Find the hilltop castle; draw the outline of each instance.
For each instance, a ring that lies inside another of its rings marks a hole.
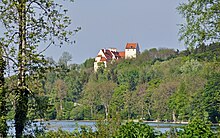
[[[94,67],[94,71],[97,71],[98,67],[99,69],[100,64],[103,64],[105,68],[106,66],[107,68],[107,63],[112,61],[117,60],[124,58],[125,59],[136,58],[139,53],[140,55],[140,51],[138,43],[127,43],[125,49],[125,51],[118,52],[116,48],[103,49],[102,48],[99,52],[96,58],[95,57]]]

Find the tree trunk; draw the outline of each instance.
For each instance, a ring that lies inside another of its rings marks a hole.
[[[62,99],[60,99],[60,108],[61,114],[63,109],[62,103]]]
[[[93,120],[93,105],[91,105],[90,108],[91,116]]]
[[[149,119],[151,119],[151,118],[150,105],[149,107],[148,105],[147,114],[149,115]]]
[[[22,137],[22,133],[24,129],[25,125],[28,108],[28,91],[26,87],[25,77],[26,69],[26,27],[26,0],[19,0],[18,10],[19,20],[19,43],[18,62],[18,86],[16,98],[15,117],[15,122],[16,138],[18,138]]]
[[[104,105],[105,109],[105,119],[108,120],[108,113],[109,115],[108,110],[108,105]]]
[[[0,46],[0,137],[6,137],[7,135],[7,129],[8,129],[6,121],[6,114],[7,116],[6,107],[6,92],[4,86],[5,82],[4,78],[5,62],[3,58],[3,52],[1,44]]]
[[[131,114],[130,103],[128,106],[128,111],[127,109],[128,115],[127,117],[129,121],[131,118]]]
[[[176,117],[174,109],[172,114],[173,118],[173,121],[176,122]]]
[[[143,120],[144,116],[144,105],[142,103],[141,109],[142,107],[141,112],[141,120]]]

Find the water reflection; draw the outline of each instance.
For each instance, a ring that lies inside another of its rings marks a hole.
[[[48,125],[45,127],[49,130],[58,130],[59,128],[66,131],[73,132],[75,129],[80,127],[81,126],[85,126],[90,127],[94,132],[96,129],[95,124],[97,123],[94,121],[46,121],[48,122],[44,122]],[[163,133],[165,133],[165,132],[170,130],[170,128],[174,127],[179,128],[185,124],[164,123],[148,123],[146,121],[146,124],[148,124],[148,125],[153,127],[157,130]]]
[[[27,134],[33,134],[35,129],[37,128],[42,129],[40,128],[45,128],[47,132],[48,131],[53,130],[51,131],[56,131],[59,129],[66,131],[72,132],[77,129],[78,130],[80,130],[80,126],[84,126],[89,127],[93,130],[91,131],[96,131],[96,122],[94,121],[60,121],[52,120],[50,121],[39,122],[35,122],[31,124],[30,124],[26,127],[25,132]],[[160,133],[165,133],[166,131],[170,131],[170,130],[172,127],[179,128],[185,124],[164,123],[160,122],[143,122],[155,128],[155,130],[162,132]],[[12,121],[7,121],[9,127],[10,125],[9,131],[9,135],[14,135],[15,133],[14,122]]]

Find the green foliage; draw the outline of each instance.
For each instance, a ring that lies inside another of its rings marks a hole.
[[[119,86],[115,88],[114,94],[112,95],[111,104],[111,110],[114,112],[119,112],[123,117],[123,115],[125,111],[124,107],[125,103],[125,98],[124,98],[126,93],[128,92],[128,86],[124,85],[119,85]]]
[[[109,121],[116,115],[123,119],[146,119],[153,120],[157,119],[164,120],[188,121],[195,113],[207,118],[214,122],[218,122],[220,117],[219,100],[219,82],[220,64],[218,63],[220,54],[219,45],[219,24],[218,20],[219,2],[215,0],[209,1],[200,1],[191,0],[186,4],[181,4],[178,8],[179,12],[186,18],[186,24],[181,26],[180,33],[180,39],[191,46],[200,45],[193,51],[187,50],[180,53],[171,49],[154,49],[146,50],[135,59],[116,61],[107,67],[102,63],[96,73],[93,73],[93,65],[94,59],[88,59],[81,65],[74,64],[70,65],[68,63],[72,57],[68,52],[63,53],[57,64],[51,57],[47,62],[42,54],[50,45],[54,44],[63,45],[64,42],[70,43],[69,36],[73,34],[67,29],[71,22],[66,15],[67,10],[62,10],[62,5],[58,4],[54,1],[42,0],[39,2],[36,0],[17,1],[13,0],[4,0],[0,5],[0,19],[8,30],[0,40],[5,48],[4,56],[11,60],[16,74],[7,78],[7,87],[11,93],[7,95],[8,99],[5,98],[6,94],[4,80],[4,72],[5,66],[1,50],[0,53],[0,74],[0,133],[5,136],[7,130],[6,119],[6,108],[10,110],[8,118],[15,114],[15,124],[17,137],[21,137],[26,121],[43,118],[48,119],[89,119],[106,118],[109,122],[103,122],[99,124],[97,133],[93,133],[90,129],[82,128],[80,133],[67,133],[60,130],[56,132],[48,132],[43,137],[109,137],[114,136],[118,126],[120,126],[118,121]],[[131,122],[121,126],[116,137],[155,137],[154,130],[145,124]],[[193,129],[193,135],[212,136],[211,130],[199,121],[193,121],[181,135],[186,136],[190,135]],[[40,52],[37,49],[40,42],[44,41],[48,46]],[[214,42],[206,47],[205,42]],[[207,130],[200,133],[199,131],[204,128]],[[12,110],[15,106],[15,112]],[[81,28],[77,28],[76,32]]]
[[[65,42],[70,42],[69,37],[73,33],[67,29],[71,22],[71,20],[66,15],[67,10],[62,10],[62,5],[58,4],[54,1],[42,0],[40,2],[36,0],[5,0],[0,3],[0,19],[2,24],[5,28],[4,36],[0,38],[1,42],[3,43],[5,56],[12,61],[14,72],[17,76],[17,85],[15,89],[16,98],[15,99],[15,118],[14,116],[15,123],[16,137],[21,137],[27,119],[28,105],[28,97],[32,91],[28,86],[27,83],[28,74],[39,79],[42,75],[38,75],[46,71],[42,68],[45,66],[45,60],[42,54],[50,45],[57,43],[61,46]],[[40,53],[38,47],[41,42],[45,42],[49,46],[45,47]]]
[[[220,74],[215,73],[209,77],[202,96],[203,102],[204,107],[203,107],[209,114],[209,118],[212,122],[216,123],[219,122],[220,116]]]
[[[171,96],[176,90],[178,86],[178,83],[171,81],[172,82],[167,82],[160,84],[161,85],[157,88],[156,88],[151,97],[153,111],[155,112],[155,116],[154,114],[155,119],[160,120],[171,120],[171,114],[167,114],[168,112],[171,113],[170,109],[168,105],[169,105],[169,100],[171,97]]]
[[[159,119],[164,120],[187,121],[192,116],[194,111],[199,108],[194,103],[199,100],[202,101],[201,97],[196,97],[197,94],[201,94],[207,80],[207,75],[209,75],[211,70],[218,72],[219,67],[216,63],[195,59],[191,56],[185,56],[182,55],[162,61],[157,61],[153,64],[139,60],[123,60],[116,62],[111,66],[110,65],[101,72],[97,72],[93,75],[89,70],[87,78],[83,72],[88,70],[83,66],[79,66],[79,69],[71,68],[64,77],[65,82],[67,84],[67,94],[63,100],[64,103],[63,118],[68,119],[68,118],[83,119],[95,119],[98,117],[104,117],[107,112],[110,117],[115,113],[119,113],[123,119],[133,118],[136,119],[142,118],[150,120]],[[110,93],[106,90],[111,88],[111,81],[116,82],[114,89]],[[80,106],[75,107],[71,106],[71,100],[80,104]],[[160,50],[152,49],[150,53],[158,54]],[[141,57],[149,56],[148,53],[144,53]],[[141,64],[141,67],[135,66]]]
[[[7,135],[7,133],[8,127],[6,122],[7,118],[6,100],[6,95],[5,82],[4,73],[6,65],[4,60],[3,57],[3,49],[1,43],[0,44],[0,137],[6,137]]]
[[[189,103],[190,103],[187,97],[186,87],[187,86],[183,83],[182,82],[178,90],[170,97],[169,104],[170,108],[172,109],[174,114],[173,113],[173,117],[177,117],[178,120],[187,120],[188,118]],[[175,119],[174,121],[176,121]]]
[[[187,73],[196,74],[200,69],[201,71],[202,65],[196,60],[193,59],[191,60],[186,61],[184,65],[180,68],[180,70],[182,73],[186,73],[187,75]]]
[[[41,118],[50,119],[58,119],[93,120],[103,118],[107,119],[101,122],[97,125],[98,131],[90,134],[85,133],[85,137],[91,134],[91,137],[109,137],[114,136],[116,131],[120,126],[120,122],[111,120],[116,116],[122,119],[159,120],[180,122],[187,121],[196,115],[207,118],[213,122],[217,122],[219,118],[218,84],[220,69],[220,64],[214,60],[207,60],[202,58],[198,58],[199,55],[209,51],[215,51],[217,54],[218,48],[216,46],[207,46],[208,51],[203,52],[199,50],[193,54],[188,56],[182,55],[176,55],[171,58],[167,58],[161,50],[153,49],[141,55],[144,60],[149,58],[150,62],[139,59],[123,60],[117,61],[100,71],[93,73],[92,60],[86,61],[90,63],[87,69],[84,62],[82,65],[73,64],[68,65],[64,68],[60,67],[53,59],[49,59],[51,63],[47,65],[49,70],[45,72],[45,76],[35,80],[34,75],[27,78],[29,87],[32,91],[28,103],[29,108],[27,117],[30,119],[37,119]],[[7,79],[7,84],[9,88],[14,88],[16,75]],[[72,137],[82,136],[79,132],[72,134],[67,133]],[[177,136],[177,132],[171,132],[163,137],[174,135],[172,136]],[[12,92],[9,96],[8,101],[13,101],[14,97]],[[162,60],[158,60],[154,55],[162,57]],[[13,106],[11,102],[7,102],[11,109]],[[10,112],[11,117],[14,112]],[[88,132],[89,130],[84,131]]]
[[[213,131],[211,129],[211,123],[205,119],[200,119],[196,117],[188,124],[188,125],[183,128],[184,130],[179,133],[179,136],[182,138],[190,138],[194,137],[209,138],[217,138],[217,137]]]
[[[27,123],[27,118],[26,118],[28,110],[28,98],[27,93],[28,93],[26,89],[18,89],[16,92],[17,95],[15,100],[16,102],[15,104],[20,106],[16,106],[15,111],[15,116],[14,118],[16,123],[15,124],[16,137],[21,137],[22,135],[22,133],[25,127],[26,121]]]
[[[126,86],[126,82],[128,86],[130,91],[132,91],[136,90],[136,87],[138,83],[139,77],[139,71],[138,73],[137,69],[132,69],[128,70],[123,70],[123,72],[118,73],[118,83],[121,84],[125,84]]]
[[[105,63],[103,62],[99,62],[98,65],[98,71],[97,69],[98,74],[103,74],[105,70]]]
[[[87,59],[83,64],[84,67],[87,68],[93,68],[95,59],[93,58],[89,58],[91,59]]]
[[[204,43],[198,46],[195,50],[193,55],[191,56],[195,59],[202,61],[218,61],[218,62],[220,61],[219,57],[220,53],[220,43],[218,42],[214,42],[216,43],[212,43],[208,45],[205,45]]]
[[[39,138],[53,138],[51,137],[58,138],[69,138],[74,137],[74,134],[70,133],[71,132],[64,131],[60,129],[57,130],[59,131],[50,131],[43,135],[42,134],[37,136]]]
[[[181,27],[179,32],[180,34],[180,40],[184,40],[185,44],[191,46],[189,47],[194,47],[199,44],[212,42],[219,42],[220,40],[220,33],[219,35],[220,30],[219,17],[219,13],[220,5],[218,0],[212,0],[208,1],[202,0],[189,0],[188,2],[180,4],[180,5],[177,9],[182,16],[186,19],[186,24],[181,24],[180,27]]]
[[[91,128],[84,126],[80,126],[82,127],[77,127],[75,131],[71,132],[61,130],[63,129],[59,129],[56,131],[50,131],[45,133],[41,133],[37,134],[37,136],[35,137],[40,138],[100,138],[102,137],[97,137],[97,135],[94,131],[93,133]]]
[[[169,131],[167,131],[159,136],[161,137],[159,138],[169,138],[167,137],[172,138],[178,138],[178,133],[179,135],[178,131],[179,133],[178,128],[172,127],[171,127]]]
[[[69,63],[72,59],[72,55],[71,54],[67,52],[63,52],[61,57],[59,59],[58,64],[61,68],[66,69],[67,69],[68,61]]]
[[[119,128],[118,132],[114,138],[129,138],[127,137],[132,138],[154,138],[156,137],[154,129],[146,124],[140,123],[131,122],[127,122],[127,123],[123,125]]]
[[[114,136],[114,134],[115,136],[118,130],[121,125],[121,119],[119,115],[117,114],[113,114],[115,115],[114,118],[111,118],[107,120],[99,120],[97,121],[95,127],[96,125],[96,137],[100,138],[107,137],[105,138],[110,138]]]

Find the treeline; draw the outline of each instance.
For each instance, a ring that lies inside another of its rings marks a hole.
[[[214,123],[219,121],[220,115],[220,61],[220,43],[215,43],[207,46],[203,45],[193,50],[186,50],[182,51],[164,48],[158,49],[154,48],[143,52],[135,59],[121,60],[109,63],[107,68],[100,67],[97,72],[93,72],[93,65],[94,59],[88,59],[82,65],[72,64],[68,64],[72,57],[68,52],[64,52],[57,63],[51,58],[48,58],[47,68],[42,71],[40,76],[33,73],[29,77],[28,82],[32,88],[32,93],[29,97],[29,119],[39,119],[41,118],[50,120],[54,119],[63,120],[75,119],[76,120],[96,120],[102,118],[108,119],[118,116],[123,119],[136,119],[147,120],[170,121],[187,121],[196,115],[207,118]],[[13,96],[8,95],[8,107],[13,107]],[[13,77],[7,79],[9,89],[13,84]],[[9,117],[14,115],[13,110],[9,113]],[[34,77],[38,77],[37,81]]]

